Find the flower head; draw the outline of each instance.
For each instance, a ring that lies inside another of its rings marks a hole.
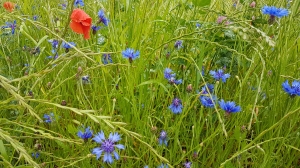
[[[254,1],[252,1],[249,6],[252,8],[255,8],[256,4],[256,2]]]
[[[15,4],[11,2],[5,2],[3,5],[3,6],[7,11],[12,12],[14,10],[15,6]]]
[[[289,13],[287,9],[283,8],[277,8],[274,6],[264,6],[262,9],[262,13],[265,14],[276,17],[280,18],[284,16],[287,16]]]
[[[200,23],[196,23],[196,29],[198,29],[202,26],[201,25]]]
[[[1,27],[3,28],[2,29],[6,28],[10,28],[11,29],[11,33],[14,34],[15,33],[16,23],[16,19],[13,23],[9,22],[6,22],[6,25]]]
[[[184,167],[187,168],[191,168],[192,162],[187,162],[183,163]]]
[[[116,144],[120,139],[121,141],[120,135],[117,133],[110,133],[108,139],[106,139],[103,131],[102,131],[98,133],[93,139],[95,142],[100,144],[100,147],[97,147],[93,149],[92,153],[96,155],[97,159],[98,160],[102,154],[103,153],[104,153],[103,160],[103,162],[109,163],[113,163],[114,159],[113,160],[112,153],[116,160],[119,160],[120,158],[119,154],[114,150],[117,149],[121,149],[119,150],[125,149],[125,146],[121,144]]]
[[[56,49],[58,48],[58,44],[59,44],[58,40],[52,39],[47,41],[50,43],[51,43],[52,49],[51,51],[53,54],[56,53]]]
[[[45,119],[44,122],[49,123],[50,123],[54,121],[54,114],[52,112],[49,114],[44,114],[43,118]]]
[[[226,21],[227,17],[225,16],[219,16],[217,19],[217,23],[220,24],[222,24],[225,19]]]
[[[108,26],[109,19],[105,16],[104,12],[102,9],[98,12],[98,16],[99,20],[98,23],[102,23],[106,26]]]
[[[183,108],[181,100],[177,98],[174,98],[171,105],[170,104],[169,108],[174,114],[178,114],[182,112],[182,108]]]
[[[91,27],[93,35],[94,34],[96,34],[96,33],[101,27],[100,26],[92,25]]]
[[[74,5],[74,6],[78,7],[79,6],[84,6],[84,4],[83,0],[75,0]]]
[[[164,78],[167,79],[170,84],[174,84],[178,85],[182,83],[182,79],[176,80],[176,74],[174,73],[173,72],[170,68],[166,68],[164,71]]]
[[[111,56],[111,54],[103,54],[102,61],[102,63],[106,65],[106,64],[111,63],[113,63]]]
[[[210,71],[210,75],[216,80],[218,80],[222,79],[222,82],[226,82],[226,81],[230,76],[230,74],[224,74],[224,70],[223,69],[219,69],[216,71]]]
[[[67,42],[69,43],[63,42],[62,45],[63,48],[65,48],[66,53],[69,52],[69,49],[74,47],[75,46],[77,45],[73,42]]]
[[[79,131],[78,130],[77,136],[81,138],[85,141],[86,141],[93,136],[93,131],[89,129],[91,128],[89,127],[88,126],[85,130],[85,132]]]
[[[295,80],[293,81],[291,87],[288,81],[287,79],[282,85],[284,91],[287,93],[292,97],[296,96],[296,95],[300,96],[300,81]]]
[[[183,43],[182,45],[183,41],[181,40],[177,40],[174,45],[175,48],[178,49],[182,48],[183,47]]]
[[[135,50],[131,48],[127,48],[126,50],[122,51],[123,58],[125,58],[129,59],[129,62],[132,63],[132,61],[139,57],[140,53],[138,50],[136,52]]]
[[[219,101],[219,104],[221,108],[222,109],[227,113],[235,113],[241,111],[241,110],[240,106],[236,106],[235,102],[229,101],[226,102],[222,99],[223,100]]]
[[[159,139],[159,143],[160,145],[165,144],[167,146],[168,139],[166,131],[162,130],[160,133]]]
[[[216,104],[215,100],[217,100],[216,96],[212,95],[212,97],[208,96],[200,96],[200,98],[199,98],[203,106],[211,108],[214,107],[215,103]]]
[[[31,154],[33,158],[37,159],[40,155],[40,153],[38,152],[34,153]]]
[[[82,81],[85,85],[86,84],[90,82],[89,76],[87,75],[83,76],[82,77]]]
[[[168,165],[163,163],[156,168],[168,168]]]
[[[74,9],[71,15],[71,21],[70,26],[73,31],[77,33],[82,34],[84,35],[84,39],[89,39],[90,37],[90,29],[92,20],[90,16],[88,15],[82,10],[78,8],[76,9]]]
[[[210,83],[207,84],[201,88],[201,93],[204,94],[210,94],[208,93],[212,94],[214,90],[214,85],[212,84],[208,84]],[[209,92],[207,91],[209,90]],[[208,90],[207,89],[208,87]]]

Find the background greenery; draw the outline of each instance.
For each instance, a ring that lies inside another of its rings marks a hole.
[[[69,27],[69,17],[73,6],[68,4],[65,11],[60,4],[65,2],[56,0],[50,1],[25,0],[13,2],[19,6],[10,14],[2,7],[0,11],[1,25],[16,20],[17,26],[14,35],[9,28],[1,29],[0,47],[0,167],[145,167],[156,167],[162,163],[166,163],[171,167],[182,167],[186,161],[191,161],[194,168],[205,167],[300,167],[300,125],[299,120],[300,114],[299,97],[290,98],[283,90],[281,85],[286,80],[300,80],[299,37],[300,1],[293,2],[270,0],[256,2],[255,9],[248,5],[253,1],[243,0],[237,1],[197,0],[175,1],[155,0],[118,0],[84,1],[85,5],[81,7],[93,20],[96,25],[98,10],[103,9],[110,21],[108,26],[100,25],[101,29],[87,41],[82,36],[73,32]],[[90,152],[97,144],[91,140],[85,143],[77,136],[77,131],[89,125],[95,134],[101,130],[107,135],[111,132],[117,132],[123,135],[121,142],[127,149],[120,151],[121,159],[110,165],[102,163],[102,159],[97,160]],[[207,108],[201,105],[198,92],[206,83],[215,83],[215,93],[219,99],[234,101],[243,108],[241,112],[227,116],[219,107]],[[290,13],[272,25],[267,24],[268,16],[261,14],[261,8],[265,5],[288,8]],[[58,51],[59,57],[55,60],[46,58],[52,55],[50,39],[75,42],[77,46],[66,53],[60,46]],[[164,77],[163,71],[168,66],[184,81],[179,85],[170,85]],[[224,68],[231,76],[226,83],[217,82],[209,75],[209,71]],[[140,51],[140,57],[130,64],[128,60],[123,58],[121,52],[129,47]],[[174,115],[168,107],[176,96],[182,100],[184,108],[182,114]],[[168,133],[168,146],[160,146],[158,142],[159,133],[163,130]],[[102,64],[102,53],[111,53],[113,64]],[[54,113],[55,121],[50,124],[43,122],[43,114]],[[218,16],[226,16],[231,25],[216,24]],[[176,40],[183,40],[183,48],[178,50],[173,47]],[[90,82],[85,83],[80,79],[84,75],[90,76]],[[192,93],[185,90],[190,83],[192,87]],[[40,152],[39,158],[32,157],[32,153]],[[105,43],[100,43],[99,38],[105,37]],[[32,19],[34,15],[38,16],[37,22]],[[40,49],[39,53],[33,52],[36,47]],[[60,104],[66,100],[66,106]],[[197,29],[196,22],[201,25]]]

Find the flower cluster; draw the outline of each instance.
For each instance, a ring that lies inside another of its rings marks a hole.
[[[173,72],[170,68],[166,68],[164,71],[164,78],[167,79],[170,84],[174,84],[178,85],[182,83],[182,79],[176,80],[176,74],[174,73]]]

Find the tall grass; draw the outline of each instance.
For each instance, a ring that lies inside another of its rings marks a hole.
[[[75,8],[72,1],[68,0],[66,9],[61,8],[64,1],[14,1],[18,5],[11,14],[2,7],[0,11],[1,25],[16,20],[17,26],[13,35],[11,28],[2,28],[0,38],[0,167],[145,167],[156,167],[164,163],[171,167],[184,167],[183,163],[192,162],[192,167],[300,167],[299,119],[300,115],[300,96],[290,97],[282,88],[282,83],[286,80],[300,80],[299,0],[291,2],[268,0],[256,2],[255,8],[249,7],[250,1],[178,1],[119,0],[115,1],[84,1],[85,5],[80,7],[93,19],[93,25],[98,21],[97,13],[101,8],[110,21],[108,26],[100,25],[101,29],[88,40],[84,40],[82,35],[74,33],[69,27],[71,11]],[[125,150],[117,151],[122,157],[111,164],[103,163],[102,157],[98,161],[91,150],[100,145],[91,139],[84,141],[77,136],[78,131],[90,126],[94,136],[103,129],[106,136],[113,132],[118,132],[122,138],[118,143],[125,145]],[[218,100],[233,101],[242,108],[241,112],[227,115],[216,101],[212,109],[202,105],[198,98],[202,95],[201,88],[209,83],[214,85],[214,93]],[[268,24],[269,17],[260,11],[264,5],[288,8],[289,15],[278,20],[272,25]],[[210,76],[210,70],[222,69],[231,75],[227,82],[217,81]],[[121,56],[126,47],[140,51],[140,57],[131,63]],[[164,77],[164,68],[171,68],[178,79],[182,79],[182,85],[171,84]],[[179,98],[183,104],[182,114],[173,114],[169,107],[174,98]],[[66,53],[61,46],[63,42],[76,42],[76,46]],[[164,130],[167,134],[167,145],[159,144],[159,135]],[[113,63],[103,64],[103,54],[111,54]],[[51,39],[59,40],[59,47],[52,53]],[[51,123],[45,123],[44,113],[54,115]],[[174,45],[177,40],[183,40],[183,47],[177,50]],[[228,17],[222,24],[215,23],[220,15]],[[86,76],[90,77],[88,81],[81,79]],[[38,16],[37,20],[32,19],[34,15]],[[54,60],[55,52],[59,57]]]

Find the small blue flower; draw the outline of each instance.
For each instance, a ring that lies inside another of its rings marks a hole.
[[[58,42],[59,44],[58,40],[52,39],[47,41],[50,42],[52,46],[52,50],[51,51],[53,54],[56,53],[56,49],[58,48]]]
[[[284,8],[278,8],[274,6],[264,6],[262,9],[262,13],[265,14],[275,17],[282,18],[280,17],[287,16],[289,14],[288,10]]]
[[[240,106],[236,106],[235,102],[229,101],[226,102],[222,99],[223,100],[219,101],[219,104],[221,108],[222,109],[227,113],[233,113],[240,112],[241,110]]]
[[[113,63],[111,56],[111,54],[103,54],[102,61],[102,63],[106,65],[106,64],[111,63]]]
[[[200,96],[200,98],[199,98],[203,106],[211,108],[214,107],[215,103],[216,104],[215,100],[217,100],[216,96],[212,95],[212,99],[210,96]]]
[[[61,6],[63,10],[66,10],[67,6],[67,1],[66,3],[62,3]]]
[[[88,75],[84,75],[86,76],[82,76],[82,82],[85,84],[90,83],[90,80]]]
[[[173,72],[170,68],[166,68],[164,71],[164,78],[167,79],[170,84],[174,84],[178,85],[182,83],[182,79],[176,80],[176,74],[174,73]]]
[[[159,140],[159,144],[162,145],[163,144],[167,146],[168,139],[166,131],[162,130],[160,133]]]
[[[34,21],[37,21],[38,17],[37,15],[34,15],[33,18]]]
[[[37,159],[40,155],[40,153],[38,152],[34,153],[31,154],[33,158]]]
[[[91,27],[93,35],[94,34],[98,33],[97,32],[101,27],[100,26],[92,25]]]
[[[149,168],[149,166],[147,165],[145,165],[144,168]]]
[[[156,168],[168,168],[168,165],[163,163]]]
[[[43,118],[45,119],[44,122],[48,123],[52,123],[54,120],[54,114],[52,112],[48,115],[49,114],[44,114]]]
[[[200,23],[196,23],[196,29],[198,29],[202,26],[201,25]]]
[[[187,168],[191,168],[192,162],[187,162],[183,163],[184,167]]]
[[[210,94],[208,93],[212,94],[214,90],[214,85],[212,84],[207,83],[206,85],[201,88],[201,93],[204,94]],[[207,89],[207,87],[209,89],[209,93]]]
[[[183,41],[181,40],[177,40],[174,45],[175,48],[178,49],[182,48],[183,47],[183,43],[182,45]]]
[[[15,33],[16,23],[16,19],[13,23],[9,22],[8,23],[7,21],[5,26],[2,26],[2,29],[9,28],[11,29],[11,33],[14,34]]]
[[[89,127],[88,126],[85,130],[85,132],[79,131],[78,130],[77,136],[81,138],[85,141],[86,141],[93,136],[93,131],[89,129],[91,128]]]
[[[221,78],[223,83],[224,82],[225,84],[226,80],[230,77],[230,74],[224,74],[224,73],[223,69],[219,69],[216,71],[210,71],[210,74],[214,79],[219,81]]]
[[[132,61],[139,57],[140,53],[138,50],[136,52],[135,50],[131,48],[128,48],[124,51],[122,51],[123,58],[125,58],[129,59],[129,62],[132,63]]]
[[[83,0],[75,0],[74,5],[74,6],[78,7],[79,6],[84,6],[84,4]]]
[[[69,42],[67,43],[63,42],[62,44],[63,48],[68,49],[72,48],[77,45],[73,42]]]
[[[121,150],[126,148],[125,147],[125,146],[121,144],[114,144],[117,142],[122,139],[118,133],[110,133],[108,139],[105,139],[105,136],[103,131],[102,131],[98,133],[93,139],[95,142],[100,144],[101,146],[93,149],[92,153],[96,155],[97,160],[99,159],[102,154],[103,153],[104,153],[103,158],[103,162],[110,163],[110,164],[113,163],[114,159],[113,160],[112,153],[116,160],[119,160],[120,158],[119,154],[115,151],[116,148]]]
[[[170,104],[169,108],[174,114],[178,114],[182,112],[182,109],[183,107],[181,103],[182,103],[180,99],[176,98],[174,98],[171,105]]]
[[[102,23],[101,22],[106,26],[108,26],[109,19],[105,16],[104,11],[101,9],[98,13],[99,20],[98,23]]]
[[[292,97],[296,96],[296,95],[300,96],[300,81],[295,80],[293,81],[291,87],[288,81],[287,79],[282,85],[284,91],[287,93]]]

